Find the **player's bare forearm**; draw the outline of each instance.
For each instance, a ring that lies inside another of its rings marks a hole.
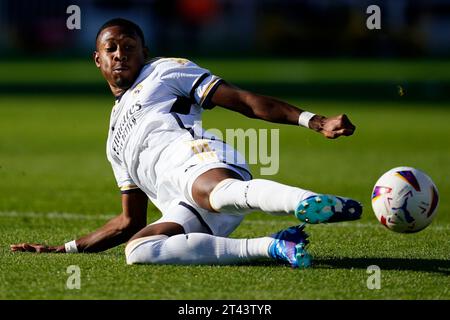
[[[298,125],[299,114],[303,111],[285,102],[275,98],[256,94],[248,91],[242,90],[225,83],[218,87],[212,98],[212,103],[240,113],[248,117],[260,119],[267,121],[277,123]]]
[[[148,199],[144,192],[139,191],[135,193],[125,194],[122,195],[122,204],[123,212],[119,215],[109,221],[103,226],[92,233],[82,237],[76,240],[77,247],[79,252],[98,252],[103,251],[121,244],[129,240],[132,236],[146,225],[146,219]]]
[[[226,83],[219,86],[213,96],[211,102],[216,105],[238,112],[250,118],[256,118],[271,122],[284,124],[299,125],[299,117],[303,110],[281,100],[271,97],[260,95],[234,87]],[[316,115],[310,119],[308,126],[309,128],[320,133],[326,137],[333,139],[343,135],[346,136],[353,134],[355,127],[350,121],[346,115],[340,115],[332,117],[327,117],[320,115]]]
[[[127,241],[146,224],[138,224],[132,225],[126,221],[127,219],[122,213],[120,215],[110,220],[103,226],[97,230],[76,240],[78,252],[82,252],[86,253],[93,252],[100,252],[111,248],[121,244]],[[11,245],[11,251],[22,251],[37,252],[41,253],[46,252],[65,253],[65,245],[55,246],[49,246],[38,244],[24,243],[20,244]]]
[[[109,221],[103,226],[91,233],[75,240],[76,245],[78,252],[98,252],[106,250],[121,244],[129,240],[132,236],[146,225],[147,213],[147,204],[148,200],[146,195],[142,192],[122,195],[122,202],[123,212]],[[40,252],[38,253],[49,252],[62,253],[66,252],[65,245],[54,246],[50,246],[39,244],[27,243],[11,244],[11,251],[34,252]]]
[[[79,252],[100,252],[119,245],[127,241],[138,231],[146,225],[144,224],[138,224],[132,225],[123,213],[107,222],[104,226],[93,232],[76,240],[77,247]]]

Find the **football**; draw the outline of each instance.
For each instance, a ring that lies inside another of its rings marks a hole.
[[[372,194],[372,208],[379,222],[392,231],[403,233],[411,233],[420,231],[427,227],[432,221],[436,215],[439,200],[438,191],[434,183],[428,175],[417,169],[410,167],[396,167],[386,172],[379,178],[374,187]]]

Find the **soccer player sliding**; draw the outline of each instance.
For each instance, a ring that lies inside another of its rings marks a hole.
[[[322,194],[264,179],[253,179],[246,163],[233,148],[204,131],[200,126],[202,111],[218,106],[240,113],[245,116],[277,123],[307,127],[330,139],[352,135],[355,127],[346,115],[327,117],[311,113],[274,98],[259,95],[235,87],[186,59],[164,58],[150,59],[141,28],[129,20],[114,19],[105,23],[97,33],[94,60],[108,84],[115,98],[115,104],[112,110],[107,143],[107,154],[120,190],[123,212],[96,231],[60,246],[23,243],[10,246],[12,251],[75,253],[80,252],[99,252],[127,242],[125,252],[127,264],[227,264],[246,263],[256,259],[271,258],[296,268],[309,267],[312,260],[306,249],[308,236],[304,231],[305,224],[358,220],[363,212],[360,203],[352,199]],[[301,223],[271,235],[248,239],[235,239],[227,237],[239,226],[247,213],[260,211],[279,216],[295,215]],[[148,198],[161,212],[163,217],[147,226],[147,210]],[[298,170],[302,169],[300,160]]]

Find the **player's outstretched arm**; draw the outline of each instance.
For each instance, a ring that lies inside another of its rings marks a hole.
[[[211,102],[216,105],[238,112],[248,117],[260,119],[276,123],[299,125],[299,118],[303,110],[278,99],[271,97],[259,95],[254,93],[237,88],[227,83],[221,83],[212,96]],[[355,127],[344,113],[333,117],[327,117],[319,115],[315,115],[309,120],[308,127],[324,135],[325,137],[333,139],[343,135],[348,136],[353,134]]]
[[[127,241],[137,232],[141,229],[146,226],[147,216],[147,211],[148,197],[141,191],[122,195],[122,204],[123,212],[119,215],[109,221],[103,226],[97,230],[74,241],[78,252],[98,252],[103,251],[121,244]],[[53,246],[49,246],[40,244],[22,243],[11,245],[11,251],[34,252],[42,253],[45,252],[66,253],[65,245]]]

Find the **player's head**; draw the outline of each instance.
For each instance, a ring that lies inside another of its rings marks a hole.
[[[148,56],[148,50],[145,46],[144,36],[140,27],[134,23],[128,20],[120,18],[116,18],[108,21],[100,27],[96,37],[96,50],[94,53],[94,60],[97,67],[101,70],[102,74],[110,86],[126,90],[133,84],[144,64]]]

